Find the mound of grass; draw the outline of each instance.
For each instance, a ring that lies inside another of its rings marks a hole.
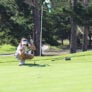
[[[18,62],[15,58],[14,56],[6,56],[0,57],[0,92],[92,92],[92,73],[92,51],[88,51],[83,53],[84,52],[74,54],[70,54],[59,56],[53,56],[35,57],[35,58],[31,60],[27,60],[26,63],[28,63],[24,66],[18,66]],[[71,57],[71,60],[67,61],[66,62],[65,57]],[[36,63],[34,66],[34,62]]]
[[[8,44],[3,44],[5,45],[0,45],[0,54],[9,53],[14,53],[16,51],[16,47],[13,46]]]

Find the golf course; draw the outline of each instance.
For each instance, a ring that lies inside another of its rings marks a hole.
[[[81,52],[74,54],[69,54],[57,56],[51,56],[35,57],[34,59],[26,61],[26,65],[22,66],[18,66],[19,63],[13,55],[11,56],[0,56],[0,92],[92,92],[92,51],[88,51],[86,52]],[[65,57],[69,57],[71,59],[69,60],[65,60]]]
[[[92,92],[92,0],[0,0],[0,92]]]

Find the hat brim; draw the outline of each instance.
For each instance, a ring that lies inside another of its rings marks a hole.
[[[27,41],[22,41],[22,45],[27,45]]]

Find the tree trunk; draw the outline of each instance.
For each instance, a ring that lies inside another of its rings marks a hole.
[[[91,43],[92,34],[90,29],[89,34],[89,47],[90,49],[92,44]]]
[[[83,46],[82,47],[83,51],[86,51],[88,46],[88,33],[89,27],[85,25],[84,28],[83,41]]]
[[[83,5],[87,6],[89,1],[90,0],[82,0]]]
[[[41,27],[40,16],[40,12],[38,6],[38,0],[33,0],[33,2],[35,6],[33,9],[33,14],[34,26],[33,37],[36,48],[35,55],[38,56],[40,55],[40,37]]]
[[[70,45],[70,53],[76,53],[77,43],[77,37],[76,33],[77,29],[77,26],[73,18],[71,16],[71,32]],[[70,0],[70,9],[71,7],[74,11],[76,8],[77,4],[77,0]]]
[[[71,19],[71,23],[72,29],[71,27],[71,32],[70,45],[70,52],[72,53],[76,53],[77,43],[77,37],[76,32],[77,28],[76,23],[72,20]]]
[[[33,53],[37,56],[41,55],[40,54],[40,36],[41,28],[40,15],[39,9],[38,0],[25,0],[23,1],[31,6],[33,6],[33,22],[34,22],[33,35],[34,43],[36,47],[36,51]]]
[[[87,36],[88,38],[88,33],[89,27],[87,23],[87,21],[84,22],[86,22],[84,26],[84,30],[83,39],[83,44],[82,49],[83,51],[87,51],[88,44],[88,40]],[[82,1],[85,8],[88,6],[88,0],[84,0]]]
[[[62,38],[61,41],[62,47],[64,45],[63,40]]]

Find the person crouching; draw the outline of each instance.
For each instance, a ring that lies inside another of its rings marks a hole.
[[[34,44],[33,45],[33,41],[31,44],[27,42],[29,41],[25,38],[22,38],[17,48],[17,50],[15,54],[16,58],[19,59],[20,63],[19,61],[19,66],[24,65],[25,65],[25,60],[27,59],[31,59],[35,56],[32,54],[32,51],[36,50],[36,48]]]

